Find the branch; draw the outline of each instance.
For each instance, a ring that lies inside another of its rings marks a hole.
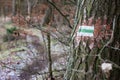
[[[58,9],[56,5],[51,2],[52,1],[47,0],[49,4],[50,3],[61,15],[62,15],[68,23],[69,26],[72,30],[72,27],[70,23],[70,22],[62,12]]]
[[[120,51],[120,49],[115,47],[110,46],[106,46],[109,48]]]
[[[24,71],[29,73],[32,72],[24,69],[19,69],[11,67],[5,65],[3,64],[5,63],[1,62],[0,63],[4,65],[3,68],[4,67],[8,69],[13,70]],[[48,74],[50,72],[36,72],[36,74],[41,75]],[[56,70],[51,71],[53,72],[57,72],[64,71],[67,69],[60,69]]]
[[[113,25],[113,31],[110,39],[103,47],[100,51],[98,55],[98,58],[102,61],[104,62],[106,60],[102,59],[101,54],[106,47],[111,43],[113,42],[115,29],[116,17],[117,16],[114,16]],[[120,67],[118,65],[111,61],[108,62],[110,62],[116,66],[116,67],[120,69]]]
[[[85,0],[81,0],[83,1],[81,3],[80,0],[79,0],[77,6],[77,8],[75,17],[75,21],[73,29],[70,37],[70,41],[68,42],[72,42],[73,41],[75,32],[76,32],[77,26],[79,22],[82,18],[80,15],[81,15],[81,12],[83,8],[82,8],[85,2]]]
[[[115,27],[116,17],[115,15],[113,22],[113,32],[112,32],[110,40],[103,46],[98,55],[99,59],[101,59],[101,54],[106,47],[111,43],[113,42],[114,37]]]
[[[69,45],[68,41],[64,41],[60,40],[60,38],[52,34],[52,31],[46,31],[46,29],[38,26],[39,27],[35,27],[38,29],[43,32],[48,34],[49,32],[50,34],[50,35],[61,43],[67,46],[69,46]]]

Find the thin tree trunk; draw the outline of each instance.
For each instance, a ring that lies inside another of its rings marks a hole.
[[[31,14],[31,5],[30,0],[27,0],[27,5],[28,5],[27,10],[29,17]]]
[[[52,71],[52,65],[51,52],[51,42],[50,33],[47,33],[48,45],[48,64],[49,72],[49,76],[50,80],[52,80],[53,76]]]
[[[13,17],[16,13],[15,10],[16,12],[15,7],[15,3],[16,5],[15,1],[17,0],[12,0],[12,13]]]

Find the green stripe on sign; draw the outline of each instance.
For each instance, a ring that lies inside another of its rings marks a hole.
[[[83,29],[79,29],[79,32],[84,32],[89,33],[93,33],[94,30]]]

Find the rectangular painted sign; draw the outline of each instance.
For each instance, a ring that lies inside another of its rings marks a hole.
[[[77,36],[87,36],[92,37],[94,32],[94,26],[79,26],[78,33],[77,31]]]

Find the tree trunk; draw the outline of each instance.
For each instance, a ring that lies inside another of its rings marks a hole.
[[[12,0],[12,15],[14,16],[16,13],[15,7],[16,3],[15,1],[17,0]]]
[[[51,42],[50,33],[47,33],[48,46],[48,63],[49,75],[50,80],[52,80],[53,76],[52,71],[52,65],[51,52]]]
[[[69,44],[73,46],[74,41],[78,41],[79,42],[79,46],[73,48],[71,52],[72,52],[69,56],[69,58],[66,73],[64,77],[64,80],[119,80],[120,78],[120,76],[118,76],[120,73],[120,62],[119,64],[120,59],[119,55],[120,41],[120,37],[118,36],[116,36],[120,34],[120,23],[119,25],[120,19],[120,9],[119,11],[120,6],[119,5],[120,1],[118,0],[78,0],[78,3],[76,13],[75,21],[72,35],[71,41],[73,41]],[[77,39],[73,35],[75,35],[77,30],[76,30],[79,25],[86,25],[91,26],[89,25],[94,25],[94,34],[93,38],[89,37],[81,37],[77,38],[80,41],[76,40]],[[107,72],[107,73],[102,70],[101,65],[101,64],[105,62],[106,64],[107,62],[112,64],[113,66],[113,67],[112,71]],[[91,49],[91,43],[94,43],[93,47]],[[115,18],[116,22],[114,24],[114,20]],[[115,28],[115,32],[114,29],[111,28]],[[109,36],[107,35],[109,32]],[[106,25],[105,27],[103,26]],[[112,35],[113,33],[113,37]],[[94,19],[91,19],[92,18]],[[114,48],[111,48],[112,47]]]
[[[120,14],[119,15],[116,15],[116,22],[115,22],[115,32],[114,32],[114,39],[113,39],[113,42],[111,44],[112,47],[118,48],[118,49],[114,49],[112,48],[110,49],[110,57],[109,57],[110,60],[119,66],[118,67],[116,66],[116,67],[114,67],[114,69],[111,71],[110,77],[109,77],[109,80],[120,80],[120,77],[119,74],[120,74],[120,45],[119,44],[120,44],[120,36],[117,36],[117,35],[120,35],[120,23],[119,22],[120,22]],[[119,50],[118,50],[119,49]]]
[[[31,14],[31,5],[30,0],[27,0],[27,4],[28,6],[27,10],[29,17]]]

